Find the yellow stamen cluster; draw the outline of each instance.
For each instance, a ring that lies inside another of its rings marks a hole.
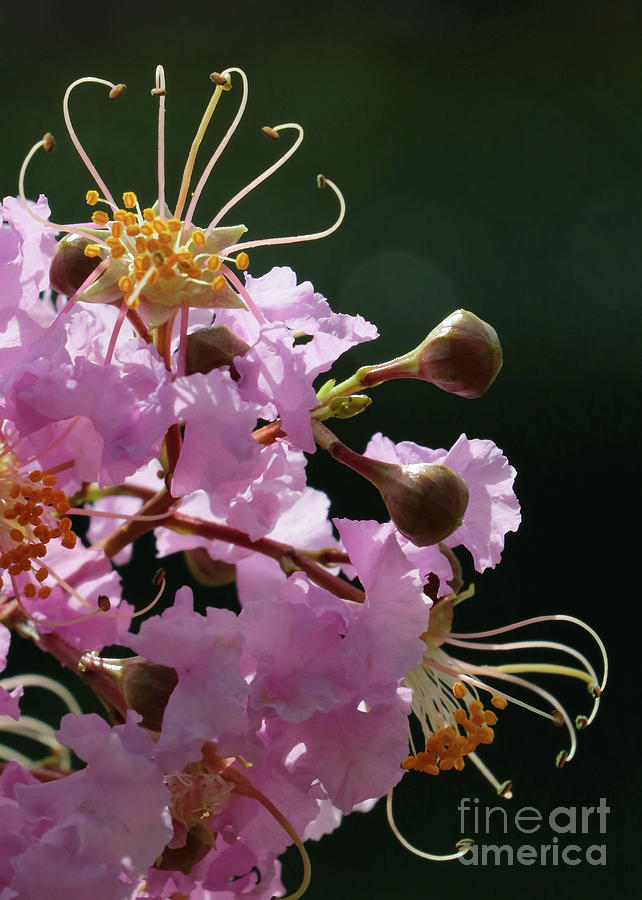
[[[429,774],[438,775],[440,771],[454,769],[461,772],[465,764],[464,757],[475,751],[480,744],[491,744],[494,738],[493,726],[497,721],[497,717],[493,710],[485,709],[480,699],[467,700],[468,688],[461,682],[454,682],[453,687],[453,694],[457,700],[466,700],[466,708],[460,706],[453,712],[453,724],[443,727],[426,740],[425,751],[410,756],[402,762],[403,769],[422,771]],[[490,703],[497,709],[506,708],[507,700],[499,696],[493,696]]]
[[[127,274],[120,278],[118,284],[131,308],[138,306],[140,293],[147,286],[177,278],[194,280],[219,292],[226,286],[224,275],[216,275],[210,282],[211,274],[218,272],[222,264],[220,257],[198,252],[208,243],[204,231],[195,229],[190,232],[185,244],[180,243],[183,236],[183,223],[177,218],[163,219],[151,208],[140,209],[135,192],[127,191],[123,194],[123,208],[111,211],[111,217],[101,209],[92,213],[92,223],[108,232],[103,246],[92,242],[84,248],[84,254],[91,258],[101,257],[106,248],[112,259],[122,259],[127,266]],[[248,253],[242,252],[236,256],[235,265],[241,272],[249,267]],[[93,206],[101,199],[96,191],[89,190],[86,195],[88,205]]]
[[[31,572],[39,586],[31,582],[25,585],[23,592],[26,597],[38,597],[44,600],[51,592],[51,587],[42,584],[49,574],[47,567],[38,562],[47,554],[47,544],[54,538],[61,538],[62,547],[73,550],[78,539],[72,528],[72,520],[65,515],[70,509],[69,501],[64,491],[55,488],[56,476],[35,470],[27,474],[15,470],[13,466],[6,465],[6,458],[0,474],[0,541],[2,548],[0,555],[0,567],[13,577]],[[0,588],[4,584],[0,576]]]

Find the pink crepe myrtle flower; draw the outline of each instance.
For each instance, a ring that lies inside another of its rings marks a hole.
[[[260,410],[259,405],[246,402],[241,397],[237,386],[227,371],[215,369],[205,375],[200,373],[177,379],[173,386],[175,394],[174,415],[185,424],[185,434],[181,453],[172,482],[173,496],[180,496],[202,488],[212,495],[231,482],[236,483],[249,479],[256,469],[261,447],[251,436]]]
[[[228,325],[250,345],[250,350],[234,363],[240,375],[239,388],[247,399],[269,405],[264,412],[264,417],[280,417],[283,431],[293,445],[307,452],[315,452],[309,413],[318,403],[312,383],[316,376],[327,369],[344,351],[363,341],[372,340],[378,336],[376,328],[359,316],[355,317],[333,313],[325,299],[313,289],[309,281],[298,285],[295,273],[290,268],[278,267],[259,278],[246,277],[246,287],[265,321],[263,326],[236,311],[228,310],[217,312],[216,322]],[[305,344],[295,344],[296,334],[312,337]]]
[[[137,339],[119,348],[119,365],[98,365],[79,355],[72,361],[60,336],[67,333],[62,323],[46,331],[42,341],[25,350],[23,359],[0,379],[3,395],[0,409],[5,417],[12,420],[22,436],[32,436],[47,428],[46,440],[51,443],[65,433],[57,452],[73,460],[78,480],[117,484],[159,453],[162,437],[173,420],[172,403],[173,394],[168,373],[155,354],[143,349]],[[81,420],[84,426],[69,428],[71,420]]]
[[[174,668],[178,675],[178,683],[169,700],[163,716],[163,730],[155,746],[154,757],[166,772],[178,770],[198,757],[203,743],[220,737],[230,729],[241,733],[246,729],[244,707],[248,689],[240,670],[242,637],[236,616],[228,610],[209,609],[205,617],[193,611],[191,589],[183,588],[177,593],[174,605],[163,613],[144,622],[138,635],[129,635],[122,643],[152,662]],[[207,703],[203,703],[203,696],[207,696]]]
[[[340,549],[340,545],[333,533],[332,525],[328,517],[331,502],[325,493],[310,487],[306,487],[294,504],[282,512],[274,527],[266,536],[274,540],[313,551],[328,548]],[[243,606],[253,603],[264,601],[277,594],[285,582],[287,576],[277,562],[269,557],[254,553],[246,554],[236,560],[236,583],[239,599]],[[212,554],[217,559],[223,559],[218,550]]]
[[[6,197],[0,207],[0,298],[1,307],[24,310],[34,320],[44,326],[50,324],[55,315],[54,307],[39,299],[40,293],[49,289],[49,269],[55,246],[55,236],[47,226],[33,218],[17,198]],[[49,208],[46,196],[40,195],[38,201],[29,207],[42,218],[47,219],[49,215]]]
[[[86,768],[61,779],[41,784],[16,763],[11,763],[0,777],[2,804],[9,815],[2,815],[3,846],[9,844],[12,852],[0,860],[4,884],[15,892],[14,896],[31,897],[45,891],[55,900],[68,897],[70,891],[104,900],[129,900],[136,885],[161,852],[172,833],[168,808],[169,794],[155,765],[148,760],[153,742],[137,725],[135,715],[125,725],[112,728],[97,715],[80,716],[71,715],[64,717],[58,737],[88,763]]]
[[[462,434],[449,451],[442,449],[434,450],[406,441],[396,444],[378,433],[369,441],[365,454],[386,462],[405,464],[424,463],[437,463],[449,467],[466,482],[469,492],[469,500],[462,525],[443,541],[449,547],[464,545],[472,554],[476,569],[481,572],[496,565],[500,560],[506,533],[517,529],[521,520],[519,504],[513,490],[513,484],[516,474],[515,470],[492,441],[475,439],[470,440]],[[410,550],[416,562],[420,562],[423,551]],[[427,552],[433,553],[432,547]]]

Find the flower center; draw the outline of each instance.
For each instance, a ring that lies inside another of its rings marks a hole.
[[[221,253],[227,246],[231,246],[246,229],[242,226],[214,229],[209,234],[176,218],[163,218],[151,207],[141,209],[135,193],[127,190],[123,195],[124,208],[93,211],[92,222],[98,227],[95,231],[96,242],[86,244],[83,251],[86,258],[110,258],[106,279],[111,286],[115,281],[128,306],[135,309],[139,304],[141,291],[149,302],[167,306],[176,306],[188,294],[190,305],[218,306],[211,293],[220,293],[227,287]],[[83,300],[103,299],[105,280],[100,279],[83,293]],[[86,193],[87,205],[94,206],[99,202],[112,206],[95,189]],[[248,268],[249,256],[242,250],[233,259],[237,269],[242,271]]]

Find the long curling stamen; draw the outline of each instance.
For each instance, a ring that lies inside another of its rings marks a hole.
[[[275,246],[322,239],[334,233],[340,226],[345,216],[346,207],[344,198],[340,190],[334,182],[322,175],[318,175],[316,180],[319,187],[329,186],[339,201],[339,212],[334,224],[322,231],[297,236],[261,239],[254,241],[239,243],[230,246],[221,251],[221,254],[229,255],[237,251],[264,246]]]
[[[73,90],[82,84],[91,83],[99,84],[110,88],[110,99],[116,99],[124,90],[124,84],[115,84],[111,81],[91,76],[87,76],[76,80],[69,85],[65,92],[63,100],[63,114],[69,135],[78,153],[98,186],[111,206],[115,209],[117,205],[107,187],[96,169],[78,138],[72,123],[69,111],[69,99]]]
[[[435,854],[424,851],[417,848],[406,840],[400,832],[394,820],[392,806],[393,789],[387,793],[386,810],[388,823],[393,833],[399,842],[408,850],[418,857],[432,861],[440,862],[454,860],[463,856],[474,846],[475,842],[469,839],[460,840],[458,843],[459,848],[456,852],[448,854]]]
[[[185,217],[183,234],[191,223],[197,202],[213,168],[223,152],[236,129],[244,113],[248,97],[248,80],[244,71],[236,67],[232,67],[222,71],[222,77],[229,79],[232,73],[238,73],[242,80],[242,95],[238,110],[231,124],[205,168],[197,184]],[[177,212],[176,217],[180,217]]]
[[[166,85],[164,69],[163,65],[158,65],[156,69],[155,78],[155,86],[151,93],[159,98],[159,102],[157,138],[158,148],[157,154],[158,184],[158,215],[162,218],[166,216],[165,193],[165,105]]]
[[[286,123],[270,128],[264,128],[262,132],[273,139],[278,139],[280,131],[292,128],[298,132],[295,142],[280,158],[228,201],[217,214],[208,226],[205,233],[207,238],[228,211],[275,172],[296,152],[302,141],[304,136],[303,128],[298,123]]]
[[[73,234],[86,234],[95,242],[107,246],[103,240],[96,237],[94,232],[77,225],[70,226],[49,221],[36,213],[30,205],[26,197],[24,185],[27,168],[36,152],[41,148],[50,151],[53,147],[51,135],[47,133],[42,139],[34,144],[27,154],[20,168],[18,183],[18,193],[22,206],[32,218],[47,228],[56,232],[63,232]]]
[[[206,109],[203,115],[190,149],[183,173],[177,204],[174,213],[174,218],[179,219],[183,211],[187,195],[197,153],[215,109],[220,99],[223,90],[223,86],[216,78],[217,73],[214,73],[211,77],[216,86]]]
[[[450,639],[461,639],[465,640],[482,637],[489,637],[501,634],[533,624],[555,622],[566,622],[576,625],[587,632],[596,642],[601,653],[603,664],[603,676],[599,686],[599,693],[603,692],[608,678],[608,658],[603,641],[591,626],[576,617],[564,614],[555,614],[534,617],[486,631],[466,633],[453,632],[446,636]]]

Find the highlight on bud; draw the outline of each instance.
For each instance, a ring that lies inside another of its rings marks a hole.
[[[495,329],[470,311],[459,309],[452,313],[432,330],[421,344],[414,350],[392,361],[370,368],[363,374],[362,383],[369,387],[396,378],[414,378],[428,381],[443,390],[469,399],[478,398],[491,386],[502,366],[503,359],[501,346]]]

